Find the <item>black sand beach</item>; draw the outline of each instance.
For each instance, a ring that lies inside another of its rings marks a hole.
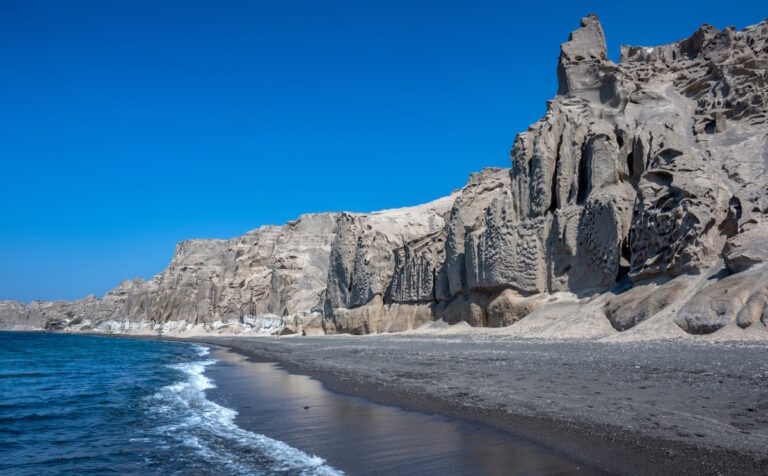
[[[237,426],[277,439],[311,454],[322,456],[330,465],[352,475],[431,474],[601,474],[540,444],[481,424],[445,416],[405,410],[392,406],[378,404],[365,399],[333,392],[323,387],[322,383],[307,376],[292,374],[275,364],[250,362],[243,356],[215,346],[212,355],[219,361],[205,373],[216,382],[217,388],[208,391],[208,397],[238,411]]]
[[[453,336],[449,337],[381,336],[357,337],[340,336],[315,338],[194,338],[199,342],[224,346],[254,362],[276,362],[292,373],[312,376],[334,392],[440,416],[434,417],[458,426],[476,423],[480,447],[493,440],[498,448],[509,447],[533,457],[533,467],[508,466],[515,458],[498,460],[486,467],[446,466],[438,457],[419,471],[447,474],[567,474],[575,472],[621,474],[768,474],[768,364],[762,344],[664,342],[602,343],[582,341],[533,341],[494,336]],[[248,406],[250,385],[260,377],[232,355],[213,377],[221,388],[212,394],[240,412],[240,425],[258,432],[258,424]],[[396,474],[376,464],[375,454],[367,464],[365,451],[328,443],[322,456],[353,474]],[[495,455],[467,452],[464,457],[490,461]],[[355,416],[344,432],[361,423]],[[269,435],[291,443],[290,435]],[[384,427],[389,436],[402,431]],[[408,452],[395,445],[402,458]],[[448,446],[437,448],[446,457]],[[407,437],[416,442],[420,436],[411,434]]]

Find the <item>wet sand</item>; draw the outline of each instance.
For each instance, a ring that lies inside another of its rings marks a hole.
[[[285,442],[303,451],[323,457],[327,463],[352,475],[431,474],[439,475],[470,474],[600,474],[545,447],[484,425],[439,415],[405,410],[330,391],[318,381],[307,376],[292,374],[274,364],[248,362],[245,357],[214,346],[212,356],[219,361],[205,372],[218,386],[207,392],[209,398],[238,411],[237,424],[241,427]]]
[[[534,341],[495,336],[423,337],[386,335],[358,337],[280,338],[209,337],[193,340],[227,347],[257,362],[276,362],[293,373],[313,376],[333,391],[403,408],[479,423],[498,430],[490,440],[525,442],[584,470],[617,474],[768,474],[768,362],[763,344],[666,342],[602,343],[583,341]],[[504,471],[505,461],[486,470],[468,471],[456,466],[454,474],[506,474],[525,471]],[[245,428],[249,426],[241,402],[249,390],[234,399],[233,406],[243,414]],[[240,378],[240,383],[222,384],[221,389],[242,386],[252,378]],[[573,470],[540,470],[531,474],[569,473]],[[352,474],[364,474],[360,465],[355,464]],[[480,460],[497,458],[488,454]],[[225,378],[226,371],[214,379]]]

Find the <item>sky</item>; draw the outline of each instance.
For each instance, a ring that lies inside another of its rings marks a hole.
[[[0,300],[70,299],[103,294],[126,278],[148,278],[166,268],[178,241],[191,238],[230,238],[266,224],[281,224],[304,213],[327,211],[368,211],[414,205],[442,197],[463,186],[471,172],[490,166],[510,166],[509,151],[516,135],[544,113],[546,101],[556,93],[556,65],[560,45],[588,12],[597,13],[604,27],[611,59],[618,60],[619,44],[657,45],[688,37],[703,23],[741,28],[768,17],[760,2],[680,2],[647,0],[641,4],[610,1],[527,2],[523,7],[507,1],[331,0],[319,1],[164,1],[0,0]]]

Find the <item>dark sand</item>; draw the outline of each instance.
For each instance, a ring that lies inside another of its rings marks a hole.
[[[292,374],[274,364],[248,362],[245,357],[215,346],[212,355],[218,362],[206,371],[218,387],[207,392],[209,398],[238,411],[237,422],[240,427],[283,441],[308,453],[322,456],[329,464],[352,475],[434,474],[439,475],[466,474],[597,474],[547,448],[484,425],[444,416],[404,410],[396,407],[378,404],[362,398],[339,394],[328,390],[318,381],[307,376]]]
[[[499,430],[498,441],[522,443],[585,470],[619,474],[768,474],[768,355],[764,344],[698,343],[667,341],[636,343],[603,343],[580,341],[536,341],[497,336],[426,337],[387,336],[274,338],[212,337],[192,340],[225,346],[258,362],[277,362],[291,372],[317,377],[327,388],[344,394],[362,396],[377,402],[481,423]],[[505,467],[505,461],[472,471],[454,466],[455,474],[494,474]],[[527,474],[572,473],[540,467]],[[243,415],[242,397],[231,403]],[[244,415],[243,427],[254,426]],[[233,385],[222,382],[222,389],[244,384]],[[363,472],[358,462],[352,472]],[[523,472],[512,467],[508,473]]]

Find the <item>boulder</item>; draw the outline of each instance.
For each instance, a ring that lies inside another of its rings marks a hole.
[[[625,331],[637,325],[652,316],[660,312],[679,299],[688,287],[688,281],[679,278],[662,284],[653,283],[634,287],[622,293],[607,299],[605,306],[605,314],[613,327],[618,331]]]
[[[533,312],[538,307],[543,303],[537,296],[527,297],[523,297],[512,290],[508,289],[503,291],[494,299],[488,305],[486,311],[488,327],[503,327],[511,325]]]
[[[697,292],[679,311],[674,319],[675,324],[690,334],[709,334],[737,321],[740,327],[745,328],[759,321],[765,324],[764,315],[767,301],[765,295],[768,284],[768,266],[763,265],[716,281]]]

